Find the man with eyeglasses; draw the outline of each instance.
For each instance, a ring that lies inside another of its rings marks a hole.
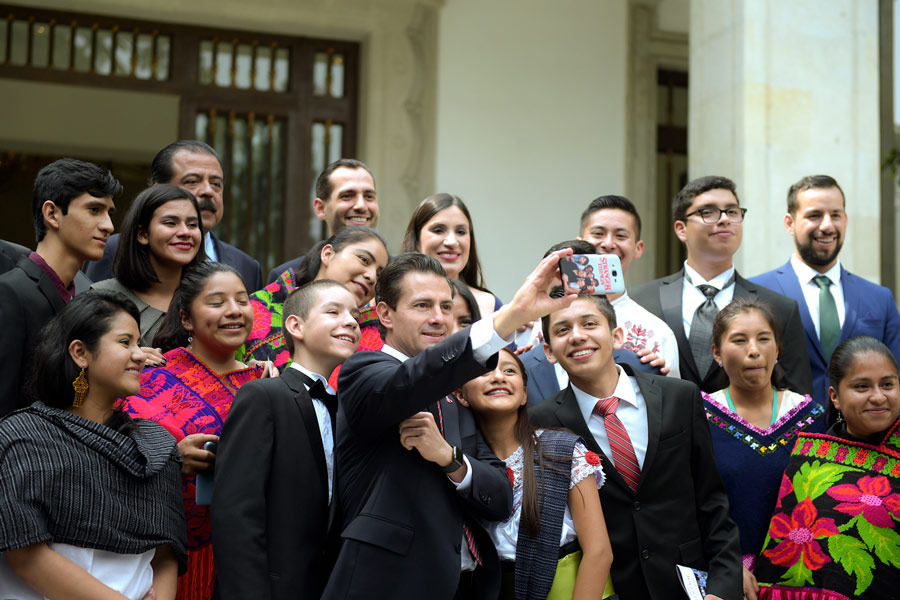
[[[737,273],[733,265],[733,256],[740,246],[742,235],[742,222],[747,209],[740,207],[734,182],[722,176],[707,176],[690,181],[676,196],[673,202],[673,217],[676,236],[686,245],[687,257],[683,269],[666,277],[638,286],[628,292],[634,300],[664,320],[671,327],[678,341],[681,378],[695,382],[705,392],[710,393],[728,387],[728,379],[723,368],[714,361],[712,355],[712,323],[717,313],[735,298],[743,297],[755,298],[769,303],[782,328],[784,343],[779,354],[779,362],[784,369],[786,388],[802,393],[810,393],[812,389],[809,363],[803,337],[803,327],[796,301],[746,280]]]
[[[785,230],[794,237],[795,251],[786,264],[752,279],[756,283],[796,300],[800,310],[813,380],[813,398],[825,407],[828,403],[827,391],[828,387],[827,368],[832,353],[839,343],[851,337],[863,335],[874,337],[887,345],[896,356],[900,356],[900,318],[894,298],[889,289],[866,280],[845,270],[837,258],[843,243],[848,221],[843,192],[837,181],[828,175],[805,176],[790,187],[787,196],[787,212],[784,217]]]

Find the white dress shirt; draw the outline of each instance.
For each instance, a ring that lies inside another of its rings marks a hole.
[[[507,339],[501,338],[493,328],[493,314],[474,323],[469,328],[469,335],[475,360],[484,365],[489,358],[511,343],[514,338],[515,333]],[[461,546],[461,571],[473,571],[477,565],[468,548],[464,534]],[[463,480],[458,484],[447,476],[459,492],[466,491],[472,484],[472,468],[468,457],[463,453],[463,459],[466,466],[466,474]],[[410,358],[400,351],[385,343],[381,351],[404,362]]]
[[[835,301],[840,326],[842,327],[845,319],[845,308],[841,277],[841,267],[839,261],[830,269],[824,273],[817,272],[792,253],[790,261],[798,280],[817,335],[820,337],[820,322],[819,299],[820,288],[813,280],[815,276],[822,275],[827,276],[831,281],[829,289]]]
[[[329,500],[329,505],[332,498],[333,483],[334,458],[334,440],[331,419],[325,403],[318,399],[312,398],[312,403],[316,413],[319,429],[322,439],[326,462],[328,484]],[[331,394],[335,394],[335,392],[328,383],[327,378],[317,373],[312,372],[296,362],[292,362],[289,367],[297,370],[314,380],[322,381],[327,392]],[[309,391],[309,386],[304,383],[304,385]]]
[[[638,464],[642,469],[648,443],[648,422],[646,402],[633,377],[627,376],[621,366],[617,365],[618,379],[613,395],[620,399],[616,414],[629,434]],[[615,464],[606,432],[604,419],[594,412],[594,408],[601,399],[593,396],[572,385],[573,392],[585,421],[593,437],[614,466]]]
[[[208,232],[204,234],[204,248],[206,256],[209,261],[218,262],[218,256],[211,236]]]
[[[683,324],[685,335],[689,340],[692,320],[698,307],[706,301],[706,296],[696,287],[703,284],[711,285],[720,290],[714,298],[714,302],[720,311],[734,299],[734,281],[727,287],[723,287],[736,271],[733,266],[708,281],[705,279],[685,262],[684,267],[686,273],[692,281],[688,282],[687,277],[683,278],[682,305]]]
[[[668,376],[680,378],[679,358],[677,340],[672,330],[667,323],[641,306],[631,298],[626,293],[611,302],[615,312],[618,326],[623,329],[625,336],[625,343],[624,348],[635,353],[640,350],[648,349],[663,358],[670,371]]]

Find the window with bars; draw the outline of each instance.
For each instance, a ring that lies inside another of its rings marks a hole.
[[[225,211],[216,234],[259,260],[265,271],[305,251],[325,234],[324,226],[312,213],[315,179],[328,163],[340,157],[354,157],[356,149],[359,64],[359,46],[355,43],[165,24],[114,17],[0,5],[0,77],[180,95],[179,137],[199,139],[211,144],[221,155],[226,178]]]

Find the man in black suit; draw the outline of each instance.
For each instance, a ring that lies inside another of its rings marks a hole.
[[[737,273],[733,265],[733,256],[741,244],[743,218],[747,209],[740,207],[734,182],[724,177],[706,176],[691,181],[678,193],[673,203],[674,232],[687,247],[687,258],[683,269],[671,275],[636,287],[629,291],[630,296],[641,305],[664,320],[674,332],[678,342],[681,377],[697,384],[703,392],[713,393],[728,386],[728,379],[722,367],[713,361],[711,350],[712,321],[719,310],[738,297],[756,298],[770,305],[783,330],[784,345],[778,357],[784,371],[787,388],[806,395],[812,391],[810,370],[802,323],[797,302],[747,280]]]
[[[165,147],[154,157],[151,167],[150,185],[170,183],[191,191],[196,197],[200,207],[203,226],[205,251],[208,259],[230,265],[240,273],[250,293],[263,288],[260,264],[241,250],[218,239],[212,229],[222,220],[224,208],[223,194],[225,182],[220,158],[214,149],[207,144],[194,140],[180,140]],[[118,243],[118,233],[110,238],[105,252],[100,260],[86,264],[84,268],[86,274],[92,281],[97,282],[114,277],[112,265]]]
[[[331,280],[316,280],[292,292],[284,303],[285,342],[294,362],[278,377],[258,379],[243,386],[236,396],[220,437],[215,469],[215,490],[211,513],[219,600],[320,598],[335,556],[326,552],[338,536],[329,533],[336,503],[333,493],[334,419],[337,403],[326,378],[355,351],[360,341],[359,314],[356,299],[343,285]]]
[[[318,177],[316,183],[316,197],[313,203],[313,209],[317,217],[326,223],[329,238],[347,225],[377,226],[379,210],[374,178],[370,170],[363,162],[353,159],[342,158],[329,164]],[[306,257],[300,256],[275,267],[268,275],[267,282],[271,283],[289,268],[297,269]]]
[[[75,294],[74,280],[83,261],[99,259],[113,230],[111,215],[114,210],[113,198],[121,192],[122,186],[111,173],[93,164],[68,158],[55,161],[40,171],[35,181],[33,197],[33,215],[37,245],[35,251],[19,257],[15,267],[0,277],[0,417],[33,401],[23,391],[31,372],[33,351],[37,343],[40,330]]]
[[[542,321],[548,358],[562,365],[570,377],[570,385],[552,398],[528,410],[535,427],[564,427],[583,437],[588,448],[600,455],[607,481],[599,491],[614,556],[611,572],[613,587],[621,600],[679,600],[685,597],[676,575],[676,564],[708,571],[707,599],[741,600],[742,594],[742,568],[737,527],[728,515],[728,500],[714,460],[711,439],[698,388],[688,381],[634,372],[613,362],[612,351],[624,342],[624,332],[616,326],[615,310],[603,296],[581,296],[568,307],[552,313]]]
[[[340,404],[337,423],[337,479],[344,519],[343,544],[323,598],[453,599],[462,577],[477,590],[461,597],[496,598],[499,588],[499,564],[493,545],[483,537],[478,544],[469,544],[477,519],[506,520],[512,509],[512,492],[504,465],[491,452],[478,432],[464,438],[459,430],[465,408],[444,398],[464,383],[496,366],[497,352],[511,341],[518,327],[573,299],[552,299],[545,292],[564,250],[543,260],[510,302],[493,315],[449,336],[453,289],[437,259],[416,253],[401,254],[390,261],[377,280],[375,301],[386,344],[381,352],[356,352],[341,368],[338,387]],[[472,577],[467,571],[480,561]]]

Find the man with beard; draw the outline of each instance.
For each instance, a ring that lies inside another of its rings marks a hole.
[[[795,238],[795,251],[786,264],[750,280],[798,301],[813,378],[813,398],[827,406],[827,367],[833,351],[839,343],[851,337],[863,335],[874,337],[887,345],[896,356],[900,356],[900,317],[891,291],[851,273],[841,266],[838,256],[843,243],[848,220],[843,192],[836,180],[828,175],[805,176],[789,188],[784,223],[786,231]]]
[[[218,239],[212,231],[224,215],[224,202],[223,197],[225,182],[221,161],[215,150],[206,143],[195,140],[179,140],[165,147],[154,157],[151,167],[150,185],[168,183],[182,187],[192,192],[199,203],[204,234],[204,249],[208,259],[230,265],[239,272],[249,292],[263,288],[262,273],[258,262],[239,249]],[[118,243],[118,233],[109,238],[102,260],[86,264],[84,271],[92,281],[97,282],[114,277],[112,266]]]

